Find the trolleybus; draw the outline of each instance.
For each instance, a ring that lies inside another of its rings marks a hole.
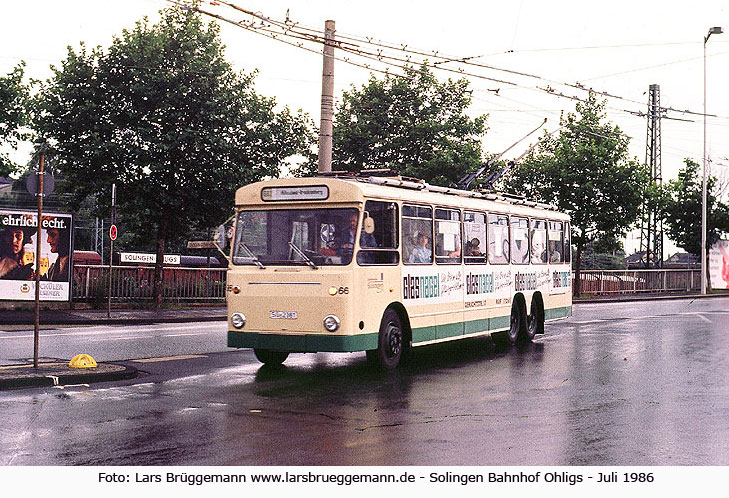
[[[257,359],[266,364],[280,364],[292,352],[366,352],[367,358],[385,369],[393,369],[417,346],[484,335],[507,344],[531,341],[535,335],[544,333],[544,322],[572,315],[569,217],[549,206],[499,194],[474,192],[430,185],[421,181],[396,177],[284,178],[251,184],[238,189],[235,200],[236,216],[226,293],[228,306],[228,347],[253,348]]]

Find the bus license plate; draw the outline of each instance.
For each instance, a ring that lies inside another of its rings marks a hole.
[[[269,315],[271,319],[297,319],[299,314],[295,311],[269,311]]]

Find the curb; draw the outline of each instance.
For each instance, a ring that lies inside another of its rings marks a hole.
[[[690,299],[725,298],[729,297],[729,293],[721,292],[723,293],[701,294],[687,294],[655,295],[646,296],[636,295],[599,296],[582,298],[573,298],[573,303],[603,303],[620,302],[643,301],[658,301],[669,300]]]
[[[39,364],[37,371],[30,365],[4,367],[0,368],[0,390],[35,387],[49,387],[92,383],[130,379],[137,376],[138,370],[133,366],[110,363],[100,363],[97,368],[101,368],[105,371],[98,371],[90,369],[80,369],[68,367],[67,363],[60,362]]]

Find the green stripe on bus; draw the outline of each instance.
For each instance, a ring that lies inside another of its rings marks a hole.
[[[282,351],[303,352],[317,352],[321,351],[336,352],[353,352],[373,349],[377,349],[378,334],[374,333],[357,335],[337,336],[317,335],[313,334],[303,335],[278,335],[249,332],[244,333],[235,331],[228,331],[227,343],[229,347],[266,349]]]
[[[556,308],[545,310],[545,320],[550,320],[554,319],[567,317],[572,316],[572,306]]]
[[[458,322],[456,323],[444,324],[440,324],[436,326],[436,333],[437,339],[443,339],[463,335],[464,331],[464,322]]]
[[[255,348],[297,352],[352,352],[376,349],[378,345],[378,333],[351,335],[328,335],[318,334],[296,335],[279,335],[248,332],[228,331],[228,347],[245,348]],[[413,344],[456,337],[466,334],[484,333],[507,329],[510,325],[509,315],[484,319],[480,319],[463,322],[418,328],[412,329],[412,340]],[[545,320],[567,317],[572,315],[572,306],[564,307],[545,310]]]

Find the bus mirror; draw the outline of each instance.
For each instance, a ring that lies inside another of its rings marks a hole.
[[[374,233],[375,229],[375,224],[374,219],[369,216],[369,213],[365,211],[365,217],[363,223],[363,228],[365,232],[365,233],[370,234]]]
[[[211,241],[216,249],[228,260],[228,254],[225,253],[224,249],[229,239],[232,247],[232,242],[233,230],[233,226],[226,226],[236,217],[237,213],[232,214],[225,222],[218,227],[212,235],[212,240]]]

